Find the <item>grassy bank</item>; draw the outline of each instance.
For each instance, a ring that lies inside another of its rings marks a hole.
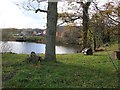
[[[57,62],[48,62],[44,60],[42,60],[42,62],[37,65],[31,64],[27,62],[26,63],[26,59],[27,55],[21,54],[3,54],[2,58],[3,72],[2,71],[3,77],[2,76],[3,82],[3,87],[5,88],[9,87],[16,88],[58,88],[102,88],[116,88],[118,85],[118,80],[117,73],[111,62],[108,57],[106,52],[101,52],[97,53],[93,53],[95,54],[91,56],[86,56],[82,54],[78,53],[79,54],[60,55],[57,55]],[[116,60],[114,59],[115,64],[118,65],[118,60]],[[39,55],[43,57],[44,59],[44,55]]]
[[[29,42],[36,42],[45,43],[45,37],[43,36],[26,36],[26,41]]]
[[[3,38],[2,37],[2,41],[17,41],[28,42],[32,42],[41,43],[45,43],[45,36],[24,36],[26,37],[20,36],[9,36],[11,37]]]

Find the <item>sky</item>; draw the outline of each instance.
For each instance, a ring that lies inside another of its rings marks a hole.
[[[46,27],[46,21],[45,17],[46,19],[46,14],[44,13],[39,13],[41,12],[36,13],[33,11],[26,11],[26,10],[21,8],[21,9],[15,4],[16,0],[0,0],[0,28],[41,28],[41,29]]]
[[[41,12],[36,13],[33,11],[26,11],[25,9],[21,8],[14,3],[20,3],[24,1],[25,0],[0,0],[0,28],[39,28],[43,29],[46,28],[46,22],[47,22],[46,18],[47,14],[45,13],[39,13]],[[44,3],[40,5],[42,9],[43,8],[44,10],[45,3]],[[63,4],[61,3],[59,4],[58,5],[59,8],[62,7]],[[104,0],[99,0],[99,2],[103,3],[106,1]]]

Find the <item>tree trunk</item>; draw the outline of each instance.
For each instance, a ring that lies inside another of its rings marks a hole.
[[[48,2],[48,7],[47,20],[47,24],[46,39],[46,48],[45,55],[45,59],[51,61],[55,61],[56,59],[55,47],[56,39],[56,34],[57,20],[57,15],[58,17],[57,10],[57,2]]]
[[[118,49],[120,52],[120,22],[118,25]]]
[[[90,5],[90,2],[86,2],[88,3],[83,4],[82,9],[83,7],[83,48],[87,47],[88,43],[87,45],[87,40],[88,26],[88,22],[89,18],[88,9]]]
[[[94,48],[93,48],[95,52],[96,50],[96,38],[94,34],[93,39],[94,46],[93,44]]]
[[[118,24],[118,49],[120,52],[120,29],[119,31],[120,27],[120,21]],[[120,19],[120,1],[118,4],[119,7],[118,8],[118,16]]]

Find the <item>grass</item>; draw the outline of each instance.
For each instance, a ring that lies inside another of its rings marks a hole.
[[[25,36],[25,38],[24,38],[26,42],[32,42],[45,43],[45,36]],[[14,38],[10,40],[14,41],[19,40],[20,40],[21,36],[15,36],[11,38]]]
[[[43,43],[44,41],[45,43],[45,39],[44,36],[27,36],[26,39],[26,41],[31,42],[38,42],[38,41]]]
[[[57,55],[57,62],[50,62],[43,60],[41,61],[43,62],[36,64],[38,65],[28,63],[26,60],[27,55],[23,54],[8,54],[10,53],[4,54],[3,53],[2,58],[3,72],[2,70],[3,77],[2,75],[3,83],[3,88],[47,88],[117,88],[118,86],[118,78],[117,73],[111,62],[108,57],[106,52],[99,52],[95,53],[93,54],[95,55],[87,56],[80,53],[76,54],[62,55]],[[114,60],[116,59],[113,60],[116,65],[118,65],[118,60]],[[43,58],[44,58],[44,55],[43,54],[39,55]]]

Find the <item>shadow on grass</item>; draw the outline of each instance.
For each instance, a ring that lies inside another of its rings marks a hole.
[[[105,87],[110,88],[114,88],[118,86],[117,77],[116,73],[111,70],[111,72],[103,69],[104,70],[97,68],[99,67],[92,67],[88,65],[81,65],[77,64],[77,65],[72,64],[64,63],[60,61],[54,62],[50,62],[43,60],[41,63],[35,64],[28,63],[25,61],[15,63],[8,66],[3,65],[3,78],[8,77],[10,76],[9,71],[10,73],[14,72],[13,76],[12,77],[5,80],[3,80],[3,87],[6,88],[43,88],[101,88]],[[11,68],[11,69],[8,68],[12,67]],[[105,69],[107,69],[106,67]]]

